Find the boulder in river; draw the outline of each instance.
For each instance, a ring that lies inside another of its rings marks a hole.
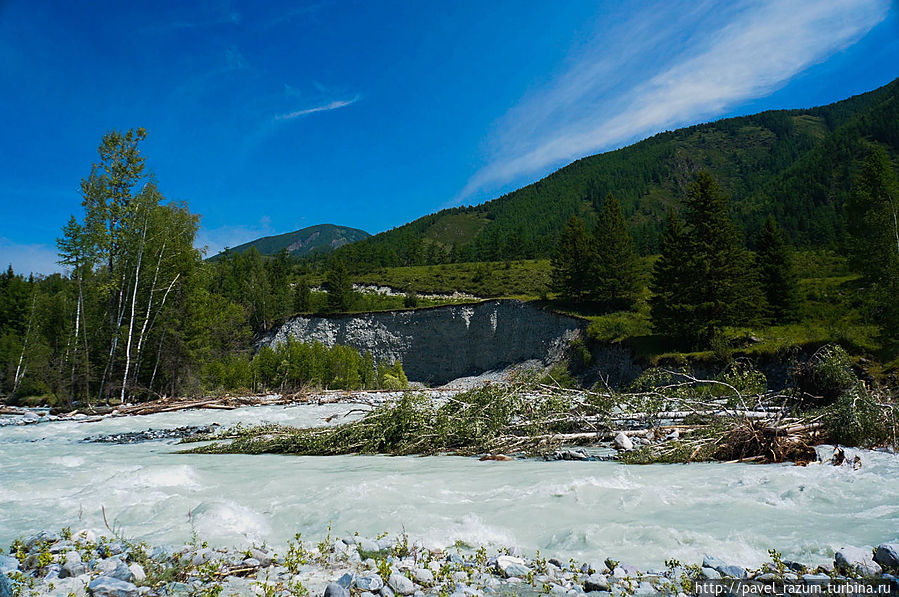
[[[622,431],[617,434],[613,440],[613,444],[616,449],[625,451],[632,450],[634,446],[632,441],[627,434]]]
[[[884,570],[895,570],[899,569],[899,543],[883,543],[876,548],[873,557],[874,561],[880,565]]]
[[[848,547],[843,547],[835,553],[834,564],[837,569],[844,573],[854,573],[863,576],[872,576],[879,575],[882,571],[881,566],[873,560],[872,550],[868,548]]]

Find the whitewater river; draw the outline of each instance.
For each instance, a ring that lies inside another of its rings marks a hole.
[[[192,536],[188,513],[201,538],[219,546],[242,546],[254,541],[280,547],[297,532],[315,541],[325,535],[330,524],[336,537],[357,531],[364,536],[407,531],[412,538],[437,546],[455,543],[517,546],[530,555],[539,549],[544,555],[595,562],[607,556],[642,567],[661,567],[667,558],[695,563],[707,552],[741,565],[760,565],[771,546],[807,564],[831,560],[833,550],[844,545],[870,545],[899,539],[899,456],[865,452],[861,471],[819,465],[809,467],[714,464],[627,466],[603,462],[484,462],[462,457],[319,457],[219,455],[178,455],[173,440],[127,445],[83,443],[86,436],[192,425],[273,422],[315,425],[348,406],[247,407],[232,411],[195,411],[107,419],[97,422],[62,422],[0,427],[0,546],[7,547],[13,538],[43,529],[79,528],[103,529],[101,506],[127,536],[159,543],[181,544]]]

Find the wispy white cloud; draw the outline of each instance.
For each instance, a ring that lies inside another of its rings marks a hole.
[[[24,244],[14,242],[7,238],[0,237],[0,266],[5,270],[10,264],[16,273],[30,274],[30,273],[46,275],[64,271],[63,267],[57,263],[58,257],[57,248],[44,244]]]
[[[533,175],[591,153],[609,149],[665,129],[721,115],[740,102],[764,96],[813,65],[852,45],[888,15],[889,0],[794,0],[790,2],[771,0],[764,3],[735,3],[728,6],[686,2],[679,5],[654,6],[624,17],[616,27],[599,28],[596,43],[572,57],[571,66],[546,86],[530,94],[496,123],[490,141],[492,159],[468,181],[455,202],[463,201],[479,191],[490,190],[524,175]],[[634,73],[651,73],[646,79],[634,80]]]
[[[358,101],[361,98],[357,95],[351,99],[345,100],[335,100],[328,103],[313,107],[277,115],[275,117],[276,120],[289,120],[315,113],[334,110],[348,106]]]

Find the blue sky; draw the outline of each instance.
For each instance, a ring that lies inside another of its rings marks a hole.
[[[887,0],[781,0],[742,2],[465,1],[177,2],[40,2],[0,0],[0,261],[23,271],[55,271],[55,240],[71,212],[81,216],[79,182],[88,173],[101,137],[108,130],[144,126],[149,133],[142,150],[167,199],[186,200],[203,221],[198,242],[213,251],[258,237],[327,222],[378,232],[447,206],[482,202],[539,178],[576,158],[619,147],[666,129],[732,115],[823,104],[878,87],[899,76],[899,9]]]

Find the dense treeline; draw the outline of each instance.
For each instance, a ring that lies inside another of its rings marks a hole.
[[[377,364],[347,348],[289,346],[287,354],[263,351],[251,357],[251,338],[294,311],[309,289],[292,281],[297,264],[284,252],[273,258],[262,258],[255,249],[207,264],[193,244],[200,219],[184,203],[166,202],[153,179],[144,175],[144,158],[137,147],[147,134],[143,129],[105,134],[99,149],[99,160],[82,182],[82,218],[71,217],[58,241],[60,261],[70,273],[37,278],[18,275],[10,268],[0,276],[0,396],[6,400],[39,395],[57,402],[128,400],[167,395],[189,395],[214,390],[245,389],[259,390],[317,384],[332,387],[394,387],[406,383],[399,364]],[[282,361],[288,363],[289,373],[280,371]]]
[[[899,80],[880,89],[826,106],[805,110],[781,110],[728,119],[667,132],[615,151],[580,159],[535,183],[481,205],[444,210],[337,250],[356,272],[378,267],[551,257],[566,224],[574,215],[584,220],[587,229],[594,227],[606,195],[611,193],[620,201],[636,251],[643,256],[658,253],[668,210],[679,207],[679,201],[699,171],[709,171],[731,198],[729,211],[741,233],[753,244],[772,214],[791,245],[806,247],[841,247],[848,241],[845,208],[852,184],[872,141],[899,153]]]
[[[686,191],[681,205],[669,211],[661,240],[660,255],[653,265],[648,286],[651,323],[654,333],[669,339],[682,348],[708,348],[725,328],[788,324],[797,321],[803,303],[792,249],[773,214],[768,216],[750,251],[729,212],[728,197],[711,174],[702,170]],[[863,280],[853,291],[865,306],[870,319],[879,322],[885,346],[896,342],[899,319],[899,183],[893,163],[881,145],[868,144],[868,154],[853,181],[847,208],[851,262]],[[560,300],[577,305],[591,305],[607,311],[638,307],[642,276],[616,200],[610,195],[602,208],[600,217],[592,234],[578,217],[572,217],[564,228],[552,262],[553,286]]]

